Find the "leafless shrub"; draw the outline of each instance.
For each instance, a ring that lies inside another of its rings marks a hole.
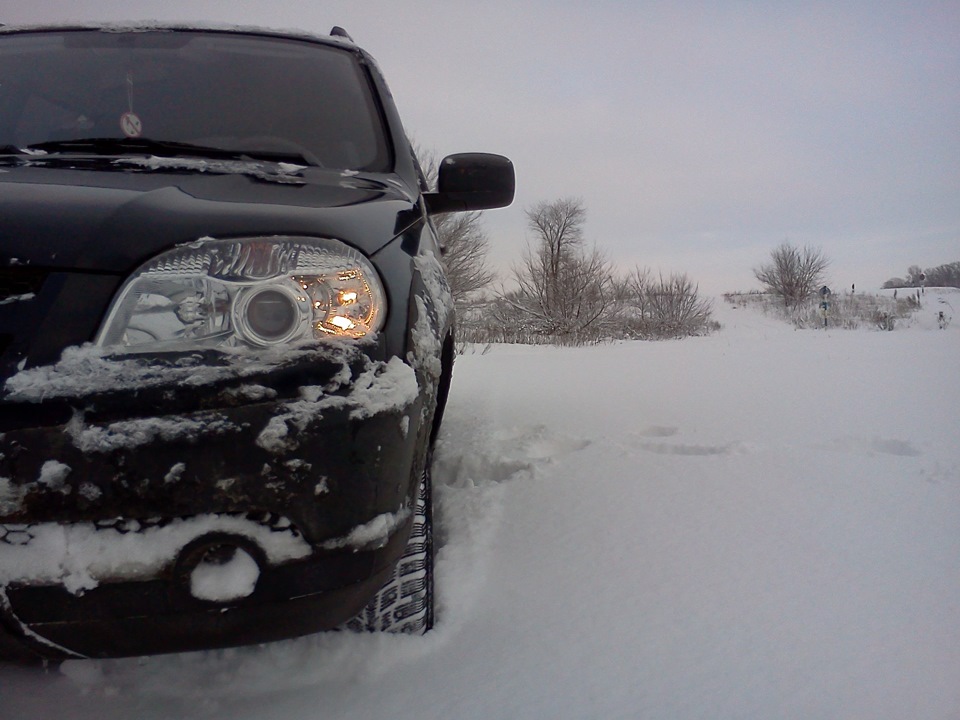
[[[514,288],[502,289],[497,297],[476,302],[460,310],[458,334],[463,345],[499,343],[578,345],[627,338],[667,338],[703,334],[720,327],[711,318],[711,303],[699,296],[697,287],[686,275],[677,274],[652,280],[648,271],[637,270],[628,278],[615,278],[610,264],[599,249],[585,247],[584,230],[586,212],[582,199],[566,198],[550,202],[540,202],[526,210],[528,226],[534,236],[513,271]]]
[[[810,300],[793,307],[784,307],[780,297],[767,293],[755,293],[729,293],[724,295],[725,300],[736,306],[747,306],[759,309],[765,313],[783,319],[799,329],[831,328],[854,329],[865,326],[892,331],[900,321],[909,319],[919,306],[913,297],[897,299],[885,296],[862,293],[854,295],[832,295],[825,319],[819,300]]]
[[[813,294],[822,285],[829,261],[820,250],[806,246],[800,249],[785,241],[771,252],[771,261],[754,269],[754,275],[768,291],[781,299],[786,308],[797,307]]]
[[[874,315],[874,322],[877,328],[886,331],[894,331],[896,317],[889,312],[884,310],[877,310]]]
[[[485,265],[489,247],[488,237],[481,224],[482,212],[465,212],[467,213],[447,214],[435,216],[434,222],[443,250],[442,259],[457,309],[461,313],[476,301],[478,292],[489,286],[495,278],[495,273]]]
[[[624,315],[633,334],[640,337],[661,338],[673,338],[704,334],[719,327],[711,318],[712,305],[710,301],[699,296],[698,287],[684,274],[673,274],[666,278],[659,274],[655,281],[648,270],[636,268],[627,281],[624,302]]]

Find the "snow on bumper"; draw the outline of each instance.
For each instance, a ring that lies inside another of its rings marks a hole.
[[[206,647],[271,639],[267,629],[252,630],[267,616],[284,618],[283,604],[294,597],[300,609],[282,622],[276,638],[334,626],[360,608],[403,551],[427,428],[432,388],[422,389],[413,368],[398,358],[377,362],[364,357],[351,363],[329,363],[321,373],[312,365],[275,385],[262,377],[189,388],[193,411],[117,417],[116,407],[140,411],[182,406],[183,388],[157,385],[153,393],[129,391],[104,403],[69,402],[73,414],[64,422],[4,428],[0,435],[0,595],[9,623],[19,624],[21,635],[62,633],[65,647],[84,647],[82,627],[113,622],[108,618],[164,616],[165,640],[106,648],[109,655],[191,648],[203,610],[189,604],[202,600],[242,605],[246,624],[205,633]],[[95,621],[102,603],[122,610]],[[170,605],[156,600],[175,592]]]
[[[418,427],[432,391],[421,391],[414,369],[397,358],[330,366],[322,373],[304,372],[285,378],[289,390],[283,398],[271,387],[255,383],[184,387],[176,374],[171,384],[139,390],[123,389],[110,395],[91,395],[55,401],[69,419],[31,418],[27,412],[45,407],[30,400],[10,406],[9,416],[25,415],[24,420],[0,430],[0,522],[63,522],[121,517],[176,517],[201,513],[270,510],[294,494],[320,504],[358,478],[410,466]],[[309,522],[304,530],[318,542],[350,530],[341,523],[325,532]],[[353,524],[398,507],[378,508]]]
[[[203,536],[228,534],[248,539],[264,551],[266,561],[275,565],[310,556],[312,548],[287,520],[278,518],[269,523],[235,515],[202,515],[196,517],[150,522],[117,520],[113,522],[64,524],[54,523],[0,525],[0,586],[15,582],[24,584],[61,585],[72,594],[79,595],[105,581],[134,581],[159,575],[189,543]]]

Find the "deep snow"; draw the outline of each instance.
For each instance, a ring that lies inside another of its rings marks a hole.
[[[0,667],[0,718],[443,718],[835,718],[957,720],[960,712],[960,319],[939,332],[933,310],[923,309],[916,323],[894,331],[796,330],[754,311],[715,304],[723,329],[713,336],[673,342],[615,344],[584,348],[498,346],[459,357],[435,471],[439,507],[438,626],[424,638],[330,634],[256,648],[117,661],[71,661],[49,671]]]

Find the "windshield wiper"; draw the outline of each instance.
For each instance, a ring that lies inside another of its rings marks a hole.
[[[253,151],[241,151],[173,141],[154,140],[146,138],[84,138],[78,139],[42,142],[30,145],[27,149],[43,151],[49,153],[90,153],[98,155],[115,156],[137,153],[147,153],[163,157],[193,157],[226,160],[266,160],[272,162],[286,162],[307,165],[313,164],[300,154],[295,152]],[[21,148],[15,151],[22,153]]]

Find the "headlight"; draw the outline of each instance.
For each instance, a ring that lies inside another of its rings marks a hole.
[[[95,342],[102,346],[118,346],[129,352],[156,352],[243,345],[260,347],[313,338],[332,337],[361,338],[380,329],[385,313],[385,293],[375,270],[362,254],[336,240],[276,237],[235,240],[206,239],[168,251],[140,267],[124,284],[113,303]]]

